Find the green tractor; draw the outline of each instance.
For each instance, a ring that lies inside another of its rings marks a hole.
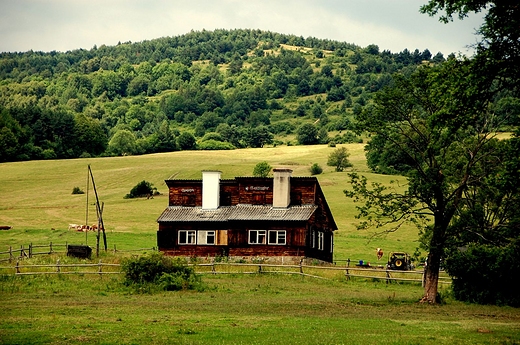
[[[412,265],[411,259],[409,254],[404,252],[393,252],[391,253],[390,253],[387,265],[387,269],[396,270],[402,270],[406,271],[415,269],[413,263]]]

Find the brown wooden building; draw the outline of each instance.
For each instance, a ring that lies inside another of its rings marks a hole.
[[[333,232],[337,227],[316,177],[291,177],[292,169],[274,169],[274,178],[246,177],[239,177],[229,180],[220,180],[221,173],[217,171],[203,171],[201,180],[165,180],[169,190],[169,205],[158,218],[159,227],[157,238],[159,250],[168,255],[183,256],[211,257],[215,256],[277,258],[289,262],[297,262],[303,259],[317,259],[332,263],[333,255]]]

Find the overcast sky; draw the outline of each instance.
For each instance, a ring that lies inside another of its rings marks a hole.
[[[452,52],[472,55],[472,50],[466,47],[476,42],[475,31],[482,23],[482,15],[473,15],[463,21],[457,19],[449,24],[442,24],[437,19],[419,13],[419,8],[428,0],[0,0],[0,52],[29,51],[64,51],[82,48],[89,49],[96,45],[114,45],[120,42],[149,40],[161,37],[182,35],[192,30],[237,29],[258,29],[307,37],[336,40],[355,44],[362,47],[376,43],[380,48],[398,52],[406,48],[411,50],[428,48],[433,55],[440,51],[446,56]]]

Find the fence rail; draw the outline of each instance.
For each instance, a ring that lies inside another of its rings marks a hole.
[[[43,264],[21,265],[19,259],[14,266],[6,266],[0,267],[0,271],[5,271],[8,273],[13,273],[16,275],[32,275],[55,274],[96,274],[100,275],[109,274],[121,274],[120,264],[104,263],[100,260],[98,264],[62,264],[58,258],[56,264]],[[107,267],[112,269],[110,270],[106,270]],[[117,267],[117,271],[113,269]]]
[[[262,273],[285,274],[295,274],[327,279],[333,271],[344,271],[345,279],[358,278],[386,280],[387,284],[392,281],[403,281],[424,283],[424,270],[401,271],[385,269],[384,266],[362,267],[349,266],[354,261],[349,260],[335,260],[346,262],[346,266],[314,266],[301,264],[297,265],[286,265],[259,263],[240,263],[218,262],[191,264],[199,274],[253,274]],[[61,264],[59,259],[56,264],[40,265],[21,265],[20,261],[26,258],[31,258],[37,255],[45,255],[61,253],[66,253],[68,244],[54,244],[50,241],[49,245],[33,245],[32,243],[27,246],[22,245],[19,250],[10,246],[8,251],[0,252],[0,262],[16,262],[15,266],[0,267],[0,272],[10,270],[17,275],[58,274],[121,274],[120,265],[99,262],[98,264]],[[157,251],[156,247],[125,250],[118,249],[114,246],[112,252],[117,253],[146,251],[150,250]],[[444,274],[439,277],[439,284],[451,284],[451,279]],[[118,272],[113,269],[108,271],[102,267],[119,267]],[[327,270],[330,273],[322,273]],[[83,269],[79,272],[78,268]]]
[[[27,245],[21,245],[19,249],[9,246],[9,250],[5,251],[0,251],[0,262],[8,262],[10,263],[16,260],[27,258],[31,258],[38,255],[43,255],[60,254],[58,253],[66,254],[67,252],[68,243],[62,244],[54,244],[51,242],[47,245],[37,245],[31,244]],[[158,249],[156,247],[150,248],[144,248],[124,250],[117,249],[115,244],[111,252],[116,253],[131,252],[146,251],[151,250],[155,251]],[[38,251],[40,248],[45,248],[49,250],[42,250]]]
[[[260,263],[223,263],[211,262],[213,263],[190,264],[198,274],[292,274],[322,279],[331,279],[335,272],[345,272],[341,274],[348,280],[352,278],[374,279],[383,280],[387,283],[395,281],[415,282],[424,284],[424,271],[399,271],[395,270],[330,266],[294,265],[284,265]],[[0,272],[4,271],[18,275],[66,274],[97,274],[101,276],[107,274],[123,274],[120,264],[103,263],[100,259],[99,263],[85,264],[62,264],[58,258],[56,264],[22,265],[19,259],[14,266],[0,267]],[[445,284],[451,284],[450,278],[446,276],[441,276],[438,283]]]

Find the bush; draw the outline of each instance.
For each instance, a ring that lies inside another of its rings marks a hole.
[[[520,257],[518,253],[520,249],[520,241],[518,240],[506,246],[502,247],[495,247],[490,245],[472,244],[464,251],[457,250],[446,258],[445,266],[446,270],[453,279],[452,287],[454,296],[457,300],[483,304],[509,305],[515,307],[520,307],[520,295],[518,291],[517,279],[520,274]]]
[[[323,171],[322,167],[317,163],[314,163],[310,168],[311,175],[317,175],[322,173]]]
[[[125,196],[124,198],[126,199],[130,198],[147,197],[149,198],[151,196],[160,194],[154,186],[150,182],[143,180],[131,189],[130,193]]]
[[[269,174],[272,168],[268,163],[267,161],[262,161],[264,162],[259,162],[254,168],[253,172],[253,176],[258,177],[267,177]]]
[[[211,140],[204,141],[199,144],[198,147],[201,150],[234,150],[236,147],[230,143],[226,142],[223,142],[210,139]]]
[[[124,273],[125,283],[127,285],[141,286],[150,284],[155,286],[162,290],[173,291],[185,289],[194,290],[201,290],[203,287],[200,277],[196,275],[193,268],[188,266],[186,262],[181,259],[177,258],[166,257],[160,253],[153,253],[148,255],[126,259],[122,263],[122,269]]]
[[[84,194],[85,192],[78,187],[77,186],[73,188],[72,193],[73,194]]]

